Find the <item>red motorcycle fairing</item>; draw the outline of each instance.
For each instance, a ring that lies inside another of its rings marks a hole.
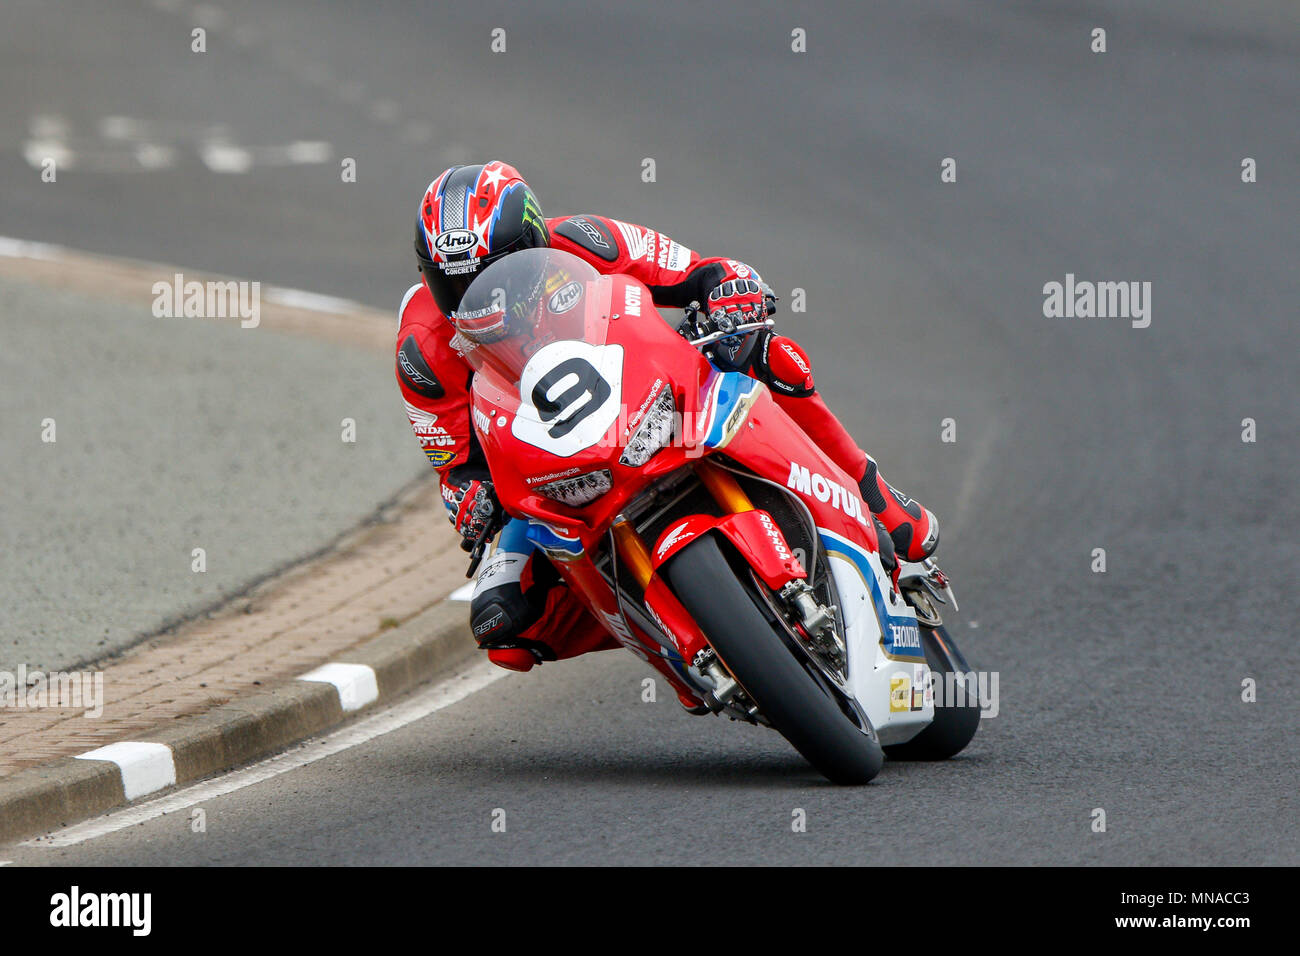
[[[806,578],[806,573],[791,551],[779,527],[768,512],[756,509],[718,517],[695,515],[674,523],[663,532],[653,551],[653,565],[656,571],[684,546],[700,534],[716,531],[726,537],[768,586],[778,590],[792,580]]]
[[[700,455],[701,450],[688,434],[677,446],[665,448],[640,467],[621,464],[620,454],[639,424],[647,403],[668,386],[687,426],[700,415],[700,385],[713,371],[708,361],[667,326],[652,305],[649,290],[631,276],[600,276],[588,283],[579,307],[586,310],[585,325],[607,324],[606,345],[621,348],[620,393],[607,399],[620,403],[620,413],[599,439],[565,457],[518,439],[513,424],[523,404],[518,387],[489,364],[478,370],[473,379],[473,420],[488,461],[497,495],[509,514],[543,520],[564,536],[580,538],[584,549],[592,547],[619,512],[646,487]],[[536,492],[537,487],[566,477],[608,469],[614,490],[580,508],[570,507]],[[628,314],[629,302],[638,314]]]
[[[737,464],[784,487],[797,496],[808,506],[817,526],[857,542],[873,552],[879,552],[874,520],[861,497],[858,484],[833,461],[775,402],[770,391],[759,383],[758,393],[751,401],[746,421],[726,442],[715,447],[714,451],[722,451]]]
[[[464,343],[466,358],[473,365],[472,414],[499,499],[511,516],[532,521],[538,545],[551,557],[559,573],[616,639],[661,672],[677,692],[693,697],[703,690],[685,669],[707,645],[701,631],[657,573],[663,562],[693,537],[713,530],[727,538],[767,585],[778,587],[806,575],[770,514],[747,507],[729,508],[734,514],[685,516],[660,537],[661,556],[645,555],[644,604],[663,637],[645,632],[620,606],[618,597],[590,557],[607,545],[616,518],[647,488],[669,475],[723,450],[733,462],[788,490],[807,504],[817,526],[877,550],[874,524],[854,483],[776,403],[765,385],[736,373],[722,373],[656,314],[648,288],[629,276],[599,276],[584,263],[554,250],[529,250],[505,258],[491,270],[544,255],[564,272],[546,309],[565,313],[549,327],[542,308],[523,346]],[[667,388],[679,415],[672,439],[641,465],[623,464],[621,456],[654,399]],[[554,481],[609,472],[597,495],[577,507],[559,502],[538,491]],[[676,529],[683,530],[674,546],[664,544]],[[580,420],[578,442],[568,426]],[[486,271],[477,283],[494,278]]]

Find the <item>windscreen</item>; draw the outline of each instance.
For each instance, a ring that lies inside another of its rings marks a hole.
[[[551,342],[577,340],[603,346],[608,326],[603,315],[592,313],[588,319],[587,297],[595,290],[592,283],[600,277],[594,268],[572,254],[546,247],[513,252],[487,267],[470,285],[451,317],[458,334],[453,343],[476,370],[490,365],[517,387],[528,359]]]

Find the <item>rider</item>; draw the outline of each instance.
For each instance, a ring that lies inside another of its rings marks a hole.
[[[395,370],[412,427],[440,477],[443,499],[456,530],[467,540],[475,540],[500,505],[492,491],[489,469],[470,422],[470,368],[449,317],[474,277],[489,264],[517,250],[547,246],[577,255],[603,274],[628,274],[648,286],[656,306],[683,308],[701,302],[714,325],[757,321],[774,309],[775,297],[756,270],[732,258],[704,257],[651,229],[591,214],[545,218],[534,195],[515,168],[500,162],[449,167],[429,185],[421,201],[415,229],[415,253],[423,281],[408,290],[401,304]],[[618,645],[569,592],[552,565],[524,538],[525,522],[510,521],[479,576],[470,609],[474,637],[495,664],[515,670]],[[863,498],[889,534],[879,536],[884,562],[894,564],[894,552],[913,562],[929,557],[939,541],[935,515],[885,482],[872,458],[861,450],[816,392],[808,355],[791,339],[766,329],[718,343],[710,357],[720,368],[742,371],[769,385],[778,404],[848,474],[858,480]]]

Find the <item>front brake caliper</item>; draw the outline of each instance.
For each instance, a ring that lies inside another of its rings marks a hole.
[[[793,613],[812,643],[838,666],[843,665],[843,650],[835,634],[837,609],[835,605],[825,605],[818,602],[812,588],[802,578],[789,582],[779,593],[780,598]]]

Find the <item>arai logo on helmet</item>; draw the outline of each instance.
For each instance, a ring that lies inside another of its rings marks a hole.
[[[465,253],[473,250],[478,243],[478,235],[472,231],[465,229],[452,229],[438,235],[434,242],[434,247],[437,252],[446,255],[453,255]]]

